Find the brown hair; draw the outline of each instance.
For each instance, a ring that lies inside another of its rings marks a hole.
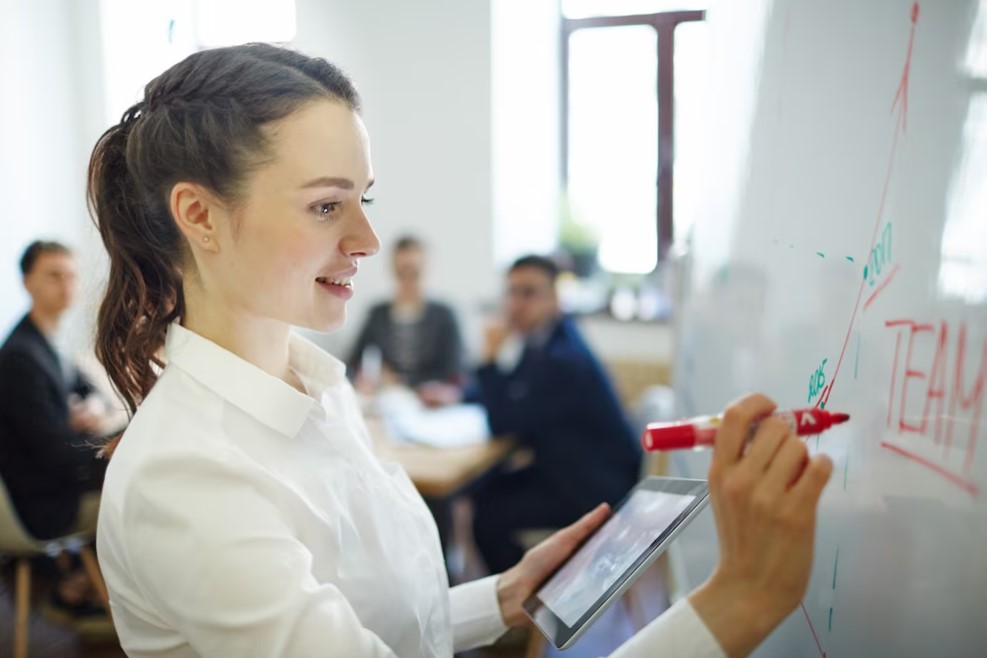
[[[425,248],[425,244],[418,238],[412,235],[404,235],[396,241],[392,252],[396,254],[396,253],[407,250],[419,250],[423,251]]]
[[[554,284],[557,280],[561,272],[557,263],[553,260],[544,256],[534,254],[530,254],[518,258],[510,267],[508,271],[513,272],[520,269],[531,268],[542,271],[549,279]]]
[[[182,267],[187,258],[187,247],[169,210],[171,188],[180,180],[200,184],[231,204],[242,198],[244,184],[251,170],[270,156],[270,148],[261,127],[286,117],[314,99],[329,99],[359,112],[359,97],[352,83],[341,70],[326,61],[262,43],[199,51],[169,69],[146,85],[143,99],[124,113],[119,124],[108,129],[97,142],[89,164],[88,197],[90,209],[110,258],[108,287],[97,317],[96,354],[132,414],[150,391],[163,364],[159,356],[169,324],[183,317]]]

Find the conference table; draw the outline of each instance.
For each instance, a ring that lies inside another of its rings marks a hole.
[[[517,445],[511,437],[495,437],[484,443],[463,446],[438,448],[420,443],[395,441],[389,435],[384,422],[379,418],[367,418],[367,423],[373,442],[375,454],[382,459],[400,464],[423,497],[437,499],[454,497],[468,490],[487,474],[506,460]]]

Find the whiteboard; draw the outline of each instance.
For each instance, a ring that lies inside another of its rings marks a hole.
[[[785,407],[821,405],[853,415],[851,422],[808,442],[811,451],[828,453],[836,465],[823,499],[810,586],[803,603],[757,651],[758,656],[784,657],[987,656],[987,164],[987,7],[971,0],[750,0],[717,4],[707,14],[714,54],[705,162],[708,179],[684,257],[679,262],[681,296],[677,332],[675,388],[679,414],[686,416],[717,412],[732,398],[754,389],[765,392]],[[692,588],[709,576],[717,556],[712,514],[705,514],[678,541],[672,558],[680,585]],[[709,453],[687,452],[671,456],[672,471],[687,477],[705,477]]]

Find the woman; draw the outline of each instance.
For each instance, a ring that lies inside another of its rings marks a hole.
[[[430,406],[443,406],[460,402],[464,371],[463,348],[457,320],[452,309],[444,303],[428,298],[423,282],[427,261],[426,246],[415,237],[406,236],[399,239],[394,246],[392,260],[395,287],[392,299],[376,304],[371,308],[348,359],[348,371],[358,390],[373,394],[381,385],[398,383],[415,390],[424,403]],[[367,358],[374,353],[377,358]]]
[[[131,657],[440,656],[494,640],[506,627],[524,624],[521,602],[608,514],[602,506],[528,553],[519,564],[500,575],[449,590],[435,528],[421,499],[399,468],[376,461],[342,365],[290,331],[292,324],[326,332],[341,325],[359,262],[380,247],[364,211],[373,176],[357,93],[342,72],[324,61],[262,44],[197,52],[147,85],[144,98],[101,137],[90,162],[90,202],[111,261],[108,289],[98,317],[97,353],[134,415],[107,469],[97,543],[121,642]],[[768,399],[751,395],[728,409],[709,476],[722,549],[720,566],[712,579],[634,638],[614,655],[744,655],[792,610],[804,592],[811,562],[816,503],[832,467],[823,456],[807,461],[804,446],[773,420],[762,423],[751,448],[743,450],[751,422],[774,408]]]

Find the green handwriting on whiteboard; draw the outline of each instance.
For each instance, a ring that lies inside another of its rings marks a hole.
[[[814,398],[822,391],[826,383],[826,377],[824,372],[824,368],[828,360],[824,358],[821,364],[809,378],[809,386],[808,399],[807,401],[811,403]]]
[[[867,263],[864,268],[863,272],[863,276],[868,282],[870,286],[874,285],[877,277],[880,275],[882,270],[891,262],[892,254],[892,226],[889,221],[885,226],[880,238],[871,251]]]

